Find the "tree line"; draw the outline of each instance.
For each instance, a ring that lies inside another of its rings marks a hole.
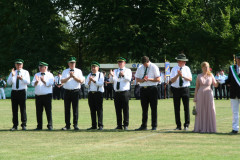
[[[140,58],[144,55],[149,56],[152,62],[164,62],[165,58],[171,62],[175,62],[175,56],[181,52],[184,52],[189,60],[188,64],[196,71],[202,61],[208,61],[214,70],[224,69],[226,65],[231,64],[233,59],[232,55],[240,51],[240,15],[240,0],[100,0],[0,0],[0,62],[1,74],[6,75],[14,65],[14,59],[21,58],[25,60],[24,68],[28,68],[31,74],[36,72],[38,61],[44,61],[50,64],[49,68],[53,71],[57,71],[66,67],[68,57],[75,56],[79,62],[77,64],[83,71],[88,72],[90,63],[94,60],[103,63],[116,63],[115,58],[119,56],[127,57],[128,62],[140,62]]]

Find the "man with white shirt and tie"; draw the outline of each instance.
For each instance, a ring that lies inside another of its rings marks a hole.
[[[54,83],[54,79],[53,74],[47,71],[48,67],[48,64],[44,62],[39,62],[39,71],[41,72],[36,73],[32,82],[32,86],[36,87],[35,88],[35,95],[37,122],[37,128],[34,130],[42,130],[42,116],[44,108],[46,112],[48,124],[47,126],[48,130],[53,130],[52,123],[52,86]]]
[[[62,78],[61,83],[65,83],[63,84],[64,92],[64,100],[65,116],[65,120],[66,126],[61,129],[64,130],[69,130],[71,125],[70,120],[71,109],[71,105],[72,103],[73,115],[73,122],[74,130],[79,130],[78,123],[78,112],[79,96],[79,92],[81,85],[81,84],[83,81],[83,77],[81,69],[75,68],[76,64],[76,58],[74,57],[70,57],[68,64],[69,68],[64,70],[62,74]]]
[[[63,90],[61,81],[62,77],[61,72],[58,72],[58,73],[57,77],[56,75],[54,79],[55,81],[55,94],[57,95],[54,95],[54,99],[57,97],[58,100],[60,100],[61,96],[63,100],[62,90],[62,88]]]
[[[91,128],[88,128],[88,130],[95,129],[97,129],[96,115],[97,113],[98,120],[98,124],[99,130],[103,130],[103,102],[104,84],[104,76],[102,72],[99,72],[100,63],[99,65],[99,63],[94,61],[94,62],[91,63],[91,71],[92,71],[88,76],[86,80],[86,84],[85,85],[87,89],[88,87],[88,102],[90,109],[91,114],[92,126]]]
[[[160,81],[160,75],[159,68],[154,64],[150,62],[149,57],[145,56],[143,56],[141,60],[142,61],[142,65],[138,68],[135,75],[136,79],[140,84],[140,95],[142,110],[142,123],[140,127],[141,128],[135,129],[138,131],[143,130],[147,130],[148,111],[149,105],[149,103],[151,108],[152,122],[152,130],[156,130],[157,128],[157,112],[158,98],[158,94],[157,85]]]
[[[173,94],[174,106],[175,116],[176,126],[177,124],[176,130],[180,130],[182,129],[181,126],[180,111],[180,107],[181,99],[182,99],[184,107],[184,112],[185,117],[184,130],[188,130],[189,125],[190,123],[189,104],[189,89],[190,83],[192,80],[192,75],[189,67],[185,65],[188,60],[185,55],[186,54],[180,53],[176,58],[178,65],[172,68],[170,75],[171,87],[171,89]]]
[[[26,95],[27,85],[30,84],[30,76],[28,71],[23,69],[23,65],[24,61],[21,59],[17,59],[16,61],[15,59],[15,64],[16,70],[13,68],[8,78],[7,83],[12,86],[11,96],[12,108],[13,120],[12,118],[13,123],[13,127],[9,130],[12,130],[13,131],[18,129],[18,104],[20,107],[21,117],[22,125],[21,123],[22,129],[22,130],[26,130],[27,117],[26,110]]]
[[[132,74],[131,70],[125,67],[126,63],[126,59],[122,57],[119,57],[117,60],[119,68],[114,70],[115,71],[110,70],[110,82],[112,82],[114,87],[115,94],[114,95],[114,101],[116,113],[117,121],[117,125],[116,129],[118,129],[122,130],[122,110],[123,112],[123,124],[124,130],[128,130],[129,120],[129,96],[130,84],[132,76]]]

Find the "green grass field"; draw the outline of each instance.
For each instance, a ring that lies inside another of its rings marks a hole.
[[[79,123],[80,131],[61,131],[60,129],[65,126],[64,121],[64,110],[63,101],[53,100],[53,123],[54,131],[48,131],[46,125],[47,125],[45,112],[43,117],[44,121],[43,131],[33,131],[36,127],[36,112],[34,99],[27,99],[27,117],[28,115],[27,131],[8,131],[12,126],[11,100],[0,100],[0,160],[19,159],[57,159],[81,159],[92,160],[101,159],[105,160],[120,159],[140,160],[165,159],[202,160],[211,159],[224,160],[228,159],[231,160],[240,160],[240,136],[230,134],[232,117],[230,104],[230,100],[222,100],[215,101],[216,105],[217,119],[217,127],[218,133],[214,134],[204,134],[192,133],[194,122],[194,116],[191,115],[191,122],[189,131],[174,131],[175,125],[173,106],[172,99],[166,100],[159,100],[158,107],[158,131],[142,131],[138,132],[133,130],[141,126],[141,110],[140,101],[134,100],[130,100],[130,120],[129,131],[117,131],[112,128],[116,128],[116,116],[113,101],[104,101],[104,131],[86,131],[91,125],[91,119],[87,100],[80,100],[79,107]],[[149,115],[148,128],[151,129],[151,109]],[[183,123],[183,107],[181,107],[181,118]],[[190,106],[192,111],[193,102],[191,98]]]

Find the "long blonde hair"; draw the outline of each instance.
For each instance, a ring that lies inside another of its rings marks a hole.
[[[201,64],[201,68],[206,67],[204,66],[208,66],[207,75],[210,76],[211,76],[211,72],[209,68],[210,68],[210,66],[208,62],[202,62]]]

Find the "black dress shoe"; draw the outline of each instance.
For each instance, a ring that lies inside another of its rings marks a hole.
[[[122,126],[118,126],[114,129],[122,130],[123,129]]]
[[[80,130],[78,126],[74,126],[74,130]]]
[[[52,131],[53,129],[52,125],[51,127],[50,125],[48,128],[49,131]]]
[[[98,130],[103,130],[103,127],[101,125]]]
[[[157,127],[152,127],[152,130],[157,130]]]
[[[128,126],[124,126],[124,130],[128,130]]]
[[[27,130],[26,126],[22,126],[22,130]]]
[[[13,127],[9,130],[12,131],[18,130],[18,128],[17,127]]]
[[[238,132],[239,131],[232,130],[232,132],[230,133],[237,134]]]
[[[96,130],[98,128],[96,127],[91,127],[86,130]]]
[[[42,130],[42,128],[38,128],[38,127],[34,130],[39,131],[37,130]]]
[[[183,130],[179,127],[175,128],[177,129],[173,129],[176,130]]]
[[[70,130],[71,128],[66,126],[61,129],[63,130]]]
[[[140,126],[142,127],[139,128],[134,130],[136,131],[147,130],[147,127]]]

